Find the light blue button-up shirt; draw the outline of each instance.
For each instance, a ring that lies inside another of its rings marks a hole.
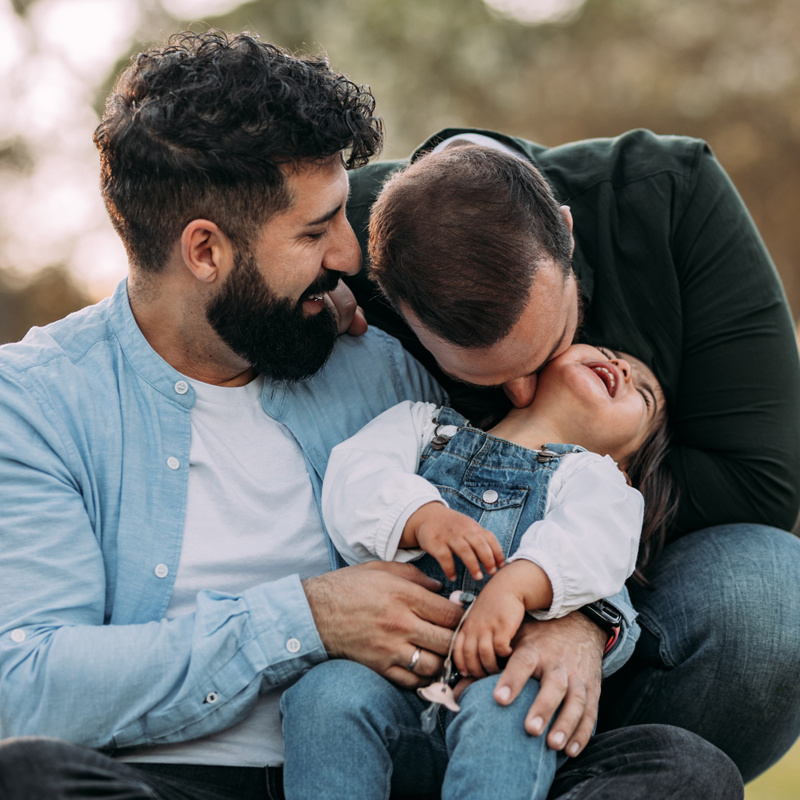
[[[33,328],[22,342],[0,347],[0,720],[0,738],[31,734],[60,737],[95,747],[125,747],[189,740],[226,728],[243,718],[253,706],[261,689],[280,687],[327,658],[298,576],[254,586],[238,596],[211,591],[199,593],[195,614],[171,620],[164,619],[179,561],[187,497],[191,409],[196,399],[192,387],[150,347],[132,317],[124,281],[111,298],[41,329]],[[318,501],[329,451],[379,413],[404,399],[444,402],[442,390],[394,339],[373,328],[364,337],[340,337],[330,361],[315,378],[293,385],[266,382],[262,399],[265,412],[288,427],[303,450]],[[632,636],[606,662],[625,659],[633,645]],[[342,564],[329,542],[332,568]]]
[[[191,409],[196,399],[192,387],[150,347],[133,319],[124,282],[111,298],[42,329],[33,329],[23,341],[0,349],[0,737],[30,734],[57,736],[97,747],[121,747],[192,739],[230,726],[248,713],[261,689],[283,685],[326,657],[298,576],[255,586],[236,597],[212,591],[199,594],[196,614],[178,619],[163,620],[179,561],[187,497]],[[315,378],[294,386],[266,382],[262,400],[265,412],[289,427],[303,449],[317,498],[330,449],[383,410],[404,399],[445,399],[441,389],[396,341],[374,328],[363,337],[341,337],[328,364]],[[330,543],[331,567],[341,565]]]

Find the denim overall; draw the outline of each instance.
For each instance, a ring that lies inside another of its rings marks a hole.
[[[513,704],[502,706],[492,697],[498,674],[473,682],[458,699],[462,709],[456,714],[440,707],[437,727],[431,734],[423,733],[419,715],[429,704],[412,691],[402,690],[361,664],[337,659],[318,665],[283,695],[285,747],[304,768],[284,772],[287,798],[371,798],[441,792],[441,800],[484,800],[493,797],[546,800],[557,767],[567,758],[546,746],[545,735],[534,737],[524,732],[525,717],[538,692],[539,682],[530,678]],[[583,448],[555,443],[537,452],[493,437],[473,427],[459,413],[447,408],[440,410],[436,435],[424,452],[418,473],[437,486],[449,506],[474,518],[497,537],[507,558],[515,552],[526,529],[545,514],[549,482],[563,456]],[[457,581],[447,581],[437,561],[426,555],[413,563],[442,582],[444,596],[456,589],[477,592],[486,581],[476,582],[457,558]],[[313,725],[292,723],[299,720],[314,720]]]
[[[536,451],[494,437],[478,429],[472,428],[464,417],[450,408],[444,408],[439,411],[437,434],[423,452],[418,474],[434,485],[451,508],[469,516],[496,536],[507,558],[515,553],[526,530],[535,522],[542,519],[546,510],[549,482],[564,455],[585,451],[582,447],[565,444],[543,444],[541,450]],[[477,593],[490,578],[476,581],[456,557],[457,580],[453,582],[446,578],[438,562],[428,554],[413,563],[430,576],[442,581],[445,596],[458,589]]]

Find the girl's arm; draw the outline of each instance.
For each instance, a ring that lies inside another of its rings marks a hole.
[[[565,456],[552,479],[544,518],[531,526],[524,535],[514,558],[532,561],[546,573],[552,586],[553,600],[549,608],[527,609],[536,619],[549,619],[563,616],[591,602],[618,594],[635,568],[641,531],[644,502],[640,493],[628,485],[624,475],[610,457],[588,452]]]
[[[437,407],[431,403],[414,403],[405,401],[389,409],[374,419],[353,436],[333,449],[326,470],[322,494],[322,508],[325,525],[338,551],[349,565],[371,560],[408,561],[419,557],[423,552],[418,549],[397,549],[408,518],[423,505],[433,502],[443,504],[438,490],[416,474],[422,451],[432,437],[436,426],[433,420]]]

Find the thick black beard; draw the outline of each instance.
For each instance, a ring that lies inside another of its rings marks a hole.
[[[327,306],[311,317],[303,313],[302,304],[305,297],[332,290],[339,281],[339,273],[328,272],[310,286],[304,295],[294,305],[290,299],[277,297],[267,284],[258,270],[254,257],[249,253],[236,253],[233,269],[218,295],[206,305],[206,315],[210,324],[226,344],[260,373],[274,380],[292,382],[303,380],[317,373],[329,359],[337,338],[337,323],[334,313]]]

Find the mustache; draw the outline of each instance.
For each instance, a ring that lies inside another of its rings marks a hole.
[[[342,273],[329,270],[324,270],[323,274],[309,286],[303,296],[303,299],[313,295],[322,294],[333,291],[337,287],[342,276]]]

